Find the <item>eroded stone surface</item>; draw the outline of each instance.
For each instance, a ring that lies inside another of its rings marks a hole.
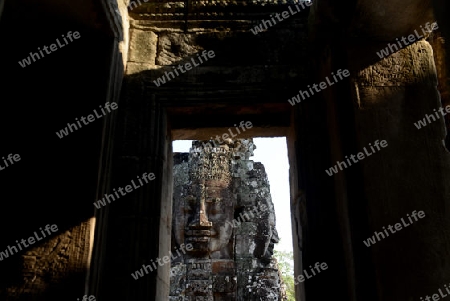
[[[88,265],[89,243],[89,238],[91,227],[90,222],[84,222],[79,225],[65,231],[53,237],[51,237],[43,243],[29,249],[22,255],[16,255],[21,257],[21,264],[20,268],[23,275],[23,280],[11,283],[5,290],[9,300],[29,300],[23,298],[32,294],[38,294],[48,299],[48,295],[56,284],[64,283],[68,277],[68,270],[73,275],[81,275],[85,273]],[[65,285],[70,288],[70,283]],[[79,284],[78,280],[75,284]]]
[[[158,37],[154,32],[150,31],[136,30],[132,30],[130,39],[129,60],[131,62],[136,62],[140,63],[145,64],[145,63],[154,65],[156,57],[157,51],[157,45]]]
[[[172,250],[174,254],[181,244],[192,244],[193,249],[185,254],[172,260],[171,287],[170,300],[206,300],[210,301],[235,300],[283,300],[282,285],[276,261],[272,256],[274,244],[278,242],[278,236],[275,226],[275,215],[267,177],[263,165],[249,160],[255,148],[252,139],[241,139],[234,141],[229,140],[214,148],[212,141],[208,146],[207,141],[194,141],[189,154],[181,153],[175,154],[174,167],[173,244]]]

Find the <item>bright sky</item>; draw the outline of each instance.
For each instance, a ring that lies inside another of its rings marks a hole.
[[[280,239],[280,243],[274,248],[280,251],[293,251],[290,211],[289,180],[289,166],[287,152],[286,137],[278,137],[276,138],[252,138],[256,147],[254,151],[254,156],[249,158],[255,162],[260,162],[264,165],[269,181],[272,199],[275,207],[276,221],[276,226]],[[179,140],[173,142],[173,152],[188,152],[192,145],[192,140]]]

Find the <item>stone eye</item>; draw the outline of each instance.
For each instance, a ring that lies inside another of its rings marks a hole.
[[[221,202],[222,199],[220,198],[212,198],[207,201],[209,203],[217,203]]]

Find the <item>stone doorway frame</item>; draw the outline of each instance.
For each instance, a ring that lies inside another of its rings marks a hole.
[[[295,152],[295,142],[294,111],[288,108],[290,116],[289,124],[275,122],[274,126],[268,127],[257,126],[240,134],[237,138],[256,138],[285,137],[286,139],[289,168],[290,210],[293,248],[294,260],[294,277],[300,274],[303,269],[302,251],[301,243],[302,231],[299,213],[300,211],[300,203],[299,199],[302,194],[298,190],[297,167],[297,158]],[[169,144],[176,140],[206,140],[221,134],[229,132],[227,127],[216,127],[194,128],[188,123],[177,123],[177,127],[171,129],[171,135],[172,139]],[[169,108],[169,123],[174,120],[184,111],[194,111],[199,108],[192,107],[180,109],[178,108]],[[305,300],[304,284],[300,283],[295,286],[296,292],[296,300]],[[248,110],[248,106],[236,107],[236,111]],[[271,104],[269,107],[273,105],[277,106],[280,104]],[[234,123],[229,126],[233,129]],[[260,115],[266,117],[265,113]],[[231,117],[238,117],[238,114]],[[202,107],[198,109],[202,112]],[[302,213],[304,217],[306,212]]]

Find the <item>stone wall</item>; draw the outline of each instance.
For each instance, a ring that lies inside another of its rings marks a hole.
[[[280,89],[285,88],[291,83],[307,78],[305,59],[307,34],[306,29],[308,6],[304,10],[277,24],[265,32],[255,35],[250,30],[264,19],[269,19],[272,13],[287,10],[287,5],[262,5],[262,3],[228,2],[224,1],[222,5],[207,4],[202,2],[201,7],[206,13],[187,12],[177,7],[176,3],[144,3],[130,12],[130,47],[126,73],[130,75],[138,73],[145,75],[146,86],[155,93],[167,93],[166,89],[176,86],[180,87],[187,93],[198,85],[203,84],[205,88],[210,85],[214,88],[232,92],[236,84],[245,84],[257,94],[261,88],[256,85],[263,82],[275,86],[280,85]],[[167,71],[173,71],[172,67],[189,62],[204,50],[214,51],[215,57],[195,68],[172,79],[158,88],[153,82]],[[193,7],[202,1],[197,1],[189,4]]]

